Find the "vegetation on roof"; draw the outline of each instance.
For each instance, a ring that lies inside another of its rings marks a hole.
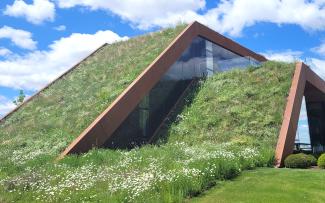
[[[259,67],[220,73],[200,82],[197,88],[184,99],[185,106],[168,128],[166,139],[158,145],[149,145],[127,151],[104,149],[95,149],[80,156],[71,155],[58,162],[53,162],[53,157],[44,155],[37,155],[37,146],[41,149],[45,145],[50,148],[56,146],[52,140],[50,132],[44,131],[42,140],[37,137],[26,144],[22,136],[10,146],[13,138],[1,136],[3,146],[7,145],[11,147],[9,152],[8,147],[0,148],[1,157],[0,174],[0,202],[30,202],[34,201],[45,202],[79,202],[83,201],[98,202],[182,202],[185,197],[194,196],[222,180],[237,176],[243,170],[253,168],[257,166],[271,166],[273,162],[275,144],[279,132],[286,101],[294,70],[294,64],[290,64],[274,62],[267,62]],[[26,156],[20,152],[24,148],[36,150]],[[73,123],[78,123],[87,116],[77,117],[64,115],[71,119],[78,119]],[[15,127],[7,123],[4,129]],[[80,97],[74,97],[75,102],[79,101]],[[16,118],[24,112],[16,113]],[[21,126],[27,130],[29,126]]]
[[[76,67],[73,71],[57,81],[47,89],[42,92],[0,124],[0,163],[7,162],[8,157],[14,156],[17,160],[34,158],[41,154],[56,155],[66,147],[74,139],[108,106],[173,40],[186,26],[182,25],[176,27],[157,32],[108,45],[105,46],[89,58]]]

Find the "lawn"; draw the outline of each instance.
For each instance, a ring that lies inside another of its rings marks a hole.
[[[260,168],[256,170],[245,171],[238,177],[233,180],[218,183],[215,187],[198,197],[186,202],[197,203],[230,203],[234,202],[239,203],[258,203],[265,202],[274,203],[289,203],[306,202],[321,203],[325,202],[325,171],[317,169],[284,169],[264,168]]]

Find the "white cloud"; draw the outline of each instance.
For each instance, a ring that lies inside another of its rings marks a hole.
[[[11,110],[15,108],[17,106],[15,105],[14,105],[12,101],[11,101],[7,98],[4,96],[0,95],[0,118],[4,116],[6,114]]]
[[[311,61],[310,62],[309,64],[314,71],[321,77],[325,80],[325,60],[315,59],[317,58],[313,58],[309,60]]]
[[[319,46],[311,49],[312,51],[319,54],[320,55],[324,56],[325,58],[325,42],[324,42]]]
[[[39,89],[75,64],[94,50],[106,42],[108,43],[112,43],[119,40],[124,40],[128,37],[122,37],[111,31],[107,30],[105,31],[99,31],[94,34],[86,34],[74,33],[68,37],[59,39],[51,44],[48,51],[35,50],[26,55],[9,57],[6,60],[0,61],[0,86],[4,86],[18,89],[35,90]]]
[[[263,55],[268,59],[271,60],[279,61],[288,62],[302,61],[302,58],[303,52],[299,51],[286,50],[281,52],[269,51],[265,53],[260,53]],[[314,58],[306,58],[304,61],[305,63],[309,65],[312,70],[325,80],[325,60]]]
[[[9,49],[1,47],[0,48],[0,56],[4,57],[9,55],[13,53],[9,50]]]
[[[204,9],[205,5],[205,0],[175,0],[171,2],[163,0],[148,1],[146,0],[108,0],[56,0],[60,8],[70,8],[76,6],[81,6],[86,7],[92,10],[105,10],[110,12],[119,16],[123,19],[130,22],[134,25],[141,29],[146,29],[150,28],[154,26],[160,26],[164,27],[168,26],[173,25],[183,20],[180,16],[184,15],[189,12],[194,12]]]
[[[4,27],[0,28],[0,39],[3,38],[9,39],[17,46],[21,48],[32,50],[36,48],[36,46],[37,42],[32,40],[32,33],[22,30],[13,28],[8,26],[2,26]]]
[[[271,60],[287,62],[293,62],[299,60],[303,53],[304,52],[299,51],[285,50],[286,51],[277,52],[273,51],[269,51],[265,53],[261,53],[268,59]]]
[[[13,4],[11,5],[7,5],[5,10],[4,10],[3,14],[6,15],[14,17],[22,17],[26,18],[27,21],[34,24],[40,24],[44,22],[45,21],[53,21],[55,17],[55,5],[51,2],[47,0],[33,0],[33,4],[26,4],[24,1],[20,0],[15,0]]]
[[[52,29],[59,31],[65,31],[66,30],[66,26],[64,25],[60,25],[55,27]]]
[[[224,33],[228,33],[233,36],[237,36],[241,34],[242,30],[259,22],[267,22],[279,24],[293,24],[298,25],[307,30],[325,30],[325,1],[321,0],[312,1],[296,0],[223,0],[215,7],[209,10],[205,10],[205,0],[175,0],[171,3],[164,0],[149,1],[143,0],[109,0],[56,0],[60,8],[70,8],[76,6],[82,6],[94,10],[100,9],[105,10],[117,15],[141,29],[147,29],[155,26],[164,27],[174,25],[179,22],[191,22],[196,20],[208,25],[218,31]]]

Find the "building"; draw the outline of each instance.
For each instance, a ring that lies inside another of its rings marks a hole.
[[[144,144],[153,142],[163,126],[165,119],[180,102],[186,92],[200,79],[234,68],[244,68],[257,65],[266,61],[265,57],[261,56],[199,23],[195,22],[186,27],[152,63],[142,71],[130,85],[73,141],[61,154],[61,158],[68,154],[86,152],[94,147],[125,148],[130,148]],[[305,95],[308,116],[309,128],[312,147],[320,151],[325,147],[325,81],[316,75],[309,67],[302,63],[298,63],[296,68],[287,102],[282,125],[276,150],[277,165],[281,166],[285,157],[293,152],[301,104]],[[0,120],[3,121],[20,107],[19,107]],[[60,79],[73,70],[76,66],[58,78]],[[54,81],[43,89],[47,89]],[[32,97],[21,106],[34,98]]]

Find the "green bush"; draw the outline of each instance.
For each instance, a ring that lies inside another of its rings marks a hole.
[[[313,155],[309,154],[310,155],[306,155],[307,160],[310,164],[310,166],[316,166],[317,164],[317,160]]]
[[[311,158],[308,158],[308,155],[301,153],[297,154],[292,154],[287,157],[286,158],[284,162],[285,167],[288,168],[307,168],[311,166]]]
[[[325,169],[325,153],[321,155],[318,159],[317,164],[319,167],[320,168],[321,168]]]

